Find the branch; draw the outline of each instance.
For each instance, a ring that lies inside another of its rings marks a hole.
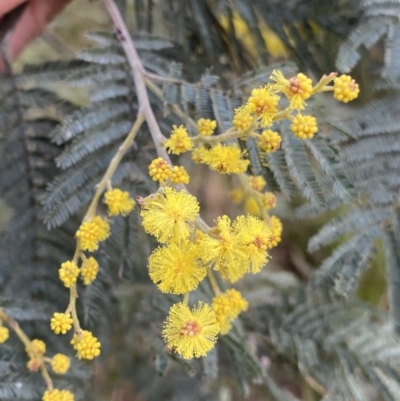
[[[129,64],[131,68],[131,72],[135,83],[136,93],[139,105],[139,109],[143,114],[146,121],[154,143],[158,155],[170,163],[170,159],[167,152],[161,143],[166,139],[160,129],[150,103],[145,81],[146,73],[137,52],[132,39],[118,8],[113,0],[104,0],[104,4],[110,17],[116,33],[116,35],[122,46]]]

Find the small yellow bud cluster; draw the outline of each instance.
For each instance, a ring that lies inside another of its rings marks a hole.
[[[252,189],[256,191],[261,192],[264,188],[266,186],[266,182],[263,176],[249,176],[249,184]]]
[[[342,102],[346,103],[353,100],[358,97],[359,91],[359,85],[348,75],[342,75],[334,79],[334,98]]]
[[[198,146],[200,147],[196,147],[192,152],[192,160],[196,163],[205,163],[208,155],[208,150],[203,146]]]
[[[171,182],[175,184],[187,184],[189,183],[190,177],[186,170],[183,166],[174,166],[171,173]]]
[[[271,233],[270,240],[268,244],[268,248],[270,249],[277,246],[281,240],[282,231],[283,227],[281,221],[275,216],[271,216],[270,221],[270,227]]]
[[[248,302],[243,298],[240,292],[234,289],[230,289],[223,294],[219,296],[213,298],[212,303],[212,308],[217,316],[217,320],[220,325],[220,330],[222,335],[227,334],[231,330],[232,326],[232,321],[243,311],[247,310],[248,306]]]
[[[238,131],[243,131],[249,128],[252,124],[254,119],[250,111],[246,109],[243,107],[236,109],[234,117],[232,123]]]
[[[35,353],[41,355],[45,353],[46,351],[46,344],[41,340],[37,339],[33,339],[31,342],[31,344],[32,350],[28,347],[26,350],[28,354],[32,352],[30,351],[33,351]]]
[[[42,401],[74,401],[74,397],[72,393],[70,391],[66,390],[53,389],[51,390],[46,390],[42,398]]]
[[[51,319],[50,324],[51,330],[55,332],[55,334],[66,334],[72,327],[73,320],[70,313],[60,313],[56,312]]]
[[[202,118],[197,121],[197,128],[200,136],[211,136],[213,133],[217,125],[216,121],[214,120],[206,119]]]
[[[265,192],[262,197],[261,200],[263,207],[267,210],[269,210],[276,207],[276,201],[277,203],[276,196],[271,192]]]
[[[64,283],[65,287],[70,288],[76,283],[78,277],[80,272],[78,267],[74,262],[68,261],[61,264],[61,268],[59,270],[59,276],[60,280]]]
[[[54,355],[52,359],[51,360],[51,366],[53,371],[57,374],[65,374],[68,370],[70,366],[70,359],[68,356],[59,353],[59,354]]]
[[[4,343],[9,337],[9,332],[8,328],[4,327],[5,326],[0,326],[0,344]]]
[[[76,355],[78,359],[86,359],[90,360],[99,355],[100,355],[100,349],[101,345],[99,341],[93,335],[90,331],[83,330],[81,335],[75,334],[71,342],[73,348],[77,351],[77,355]]]
[[[83,281],[85,285],[88,285],[96,279],[99,269],[99,265],[96,259],[92,257],[89,257],[84,259],[80,270],[81,276]]]
[[[168,179],[171,174],[171,169],[170,165],[162,158],[160,157],[155,159],[154,159],[149,166],[149,175],[152,177],[153,181],[158,181],[161,183]]]
[[[295,136],[303,140],[307,139],[311,139],[318,130],[316,121],[315,117],[311,116],[304,116],[298,113],[294,118],[290,127]]]
[[[95,216],[88,221],[82,223],[75,236],[78,238],[78,246],[80,250],[86,250],[92,252],[97,250],[99,246],[99,243],[105,240],[109,237],[110,233],[110,225],[106,220],[99,216]]]
[[[277,133],[271,130],[264,130],[258,139],[258,147],[262,150],[267,153],[274,152],[279,148],[282,140],[281,136]]]
[[[188,134],[187,129],[182,126],[178,127],[174,125],[170,138],[164,142],[164,146],[168,151],[170,153],[177,155],[193,149],[194,145],[191,139]]]
[[[129,193],[116,188],[111,190],[107,191],[104,196],[104,200],[108,208],[108,212],[109,216],[115,216],[120,215],[127,216],[133,209],[135,205],[135,201],[129,197]]]

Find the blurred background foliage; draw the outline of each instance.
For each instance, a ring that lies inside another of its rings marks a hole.
[[[273,401],[398,400],[400,395],[399,349],[393,331],[400,332],[400,237],[398,207],[399,130],[398,99],[400,68],[399,2],[372,0],[126,0],[118,3],[148,71],[182,80],[180,84],[161,85],[161,101],[154,96],[151,101],[165,135],[172,124],[183,122],[167,110],[177,103],[187,117],[217,117],[221,132],[235,108],[248,94],[249,89],[265,83],[275,64],[289,73],[299,70],[317,79],[330,71],[350,72],[360,85],[361,95],[354,104],[343,106],[323,96],[309,103],[320,124],[319,137],[307,143],[287,142],[275,156],[253,155],[250,142],[245,145],[252,163],[252,174],[263,174],[279,201],[274,213],[283,220],[283,240],[260,275],[247,277],[238,284],[251,306],[231,336],[221,339],[218,349],[202,360],[188,363],[166,353],[159,333],[172,298],[159,294],[147,276],[146,259],[155,243],[143,233],[137,211],[127,220],[115,220],[112,238],[100,253],[102,271],[96,283],[81,292],[80,315],[104,344],[101,358],[88,365],[76,363],[61,385],[74,390],[77,399],[146,400],[269,400]],[[57,266],[72,253],[75,231],[93,189],[134,118],[136,108],[134,88],[123,52],[111,33],[109,19],[100,1],[74,0],[26,50],[14,64],[15,77],[5,77],[0,81],[2,168],[0,215],[1,243],[1,305],[23,324],[29,334],[46,340],[51,350],[69,349],[48,331],[46,320],[55,307],[65,304],[66,292],[57,281]],[[201,165],[193,166],[185,155],[181,160],[192,177],[189,190],[199,198],[203,217],[210,225],[217,216],[254,212],[249,203],[233,205],[229,193],[240,184]],[[21,346],[15,341],[0,351],[0,399],[39,399],[40,387],[25,370],[23,352],[12,353]],[[148,132],[142,130],[135,147],[118,170],[115,181],[135,195],[147,195],[157,188],[147,177],[147,166],[155,154]],[[11,114],[14,93],[18,91],[20,115]],[[31,143],[28,154],[16,155],[19,143]],[[23,167],[4,175],[16,157]],[[200,288],[199,298],[209,298],[209,288]],[[183,87],[190,94],[186,103],[182,99]],[[31,116],[28,111],[35,107],[41,111]],[[111,113],[100,121],[101,112]]]

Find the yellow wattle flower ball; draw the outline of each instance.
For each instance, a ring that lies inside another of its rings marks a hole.
[[[275,81],[275,83],[271,85],[272,92],[281,92],[285,94],[290,101],[290,105],[292,109],[300,110],[304,109],[305,105],[304,100],[308,99],[312,94],[313,85],[312,84],[312,80],[302,73],[298,73],[296,76],[289,79],[286,79],[281,71],[275,69],[270,77],[271,80]]]
[[[9,337],[9,331],[7,327],[1,326],[0,327],[0,344],[4,343]]]
[[[25,351],[29,354],[28,355],[32,356],[32,360],[35,356],[35,354],[39,355],[43,355],[46,351],[46,344],[41,340],[37,339],[33,339],[31,342],[31,347],[27,347]]]
[[[270,239],[268,244],[268,248],[270,249],[277,246],[281,240],[282,230],[283,230],[283,226],[281,222],[278,217],[274,216],[271,216],[269,224],[269,227],[271,231],[271,234]]]
[[[194,357],[201,357],[206,355],[208,351],[212,349],[215,345],[220,328],[214,311],[211,309],[210,305],[204,303],[200,301],[197,306],[191,310],[188,306],[183,303],[173,304],[170,310],[162,332],[163,336],[168,348],[175,351],[185,359],[191,359]]]
[[[278,112],[277,108],[279,100],[279,96],[275,95],[271,90],[269,86],[258,88],[253,89],[245,107],[249,111],[255,113],[259,118],[263,126],[269,126],[272,124],[273,118]]]
[[[75,284],[79,275],[79,268],[74,262],[68,261],[61,264],[61,268],[59,270],[59,276],[60,280],[64,283],[65,287],[70,288]]]
[[[256,191],[261,192],[267,184],[263,176],[259,175],[260,176],[249,176],[249,184],[252,189]]]
[[[66,390],[52,389],[54,390],[46,390],[44,394],[43,393],[42,401],[74,401],[74,396],[70,391]]]
[[[90,360],[99,355],[100,355],[100,349],[101,345],[99,341],[93,335],[90,331],[83,330],[80,337],[76,332],[71,342],[73,348],[77,351],[76,355],[78,359],[86,359]]]
[[[96,259],[92,257],[91,257],[84,259],[80,270],[81,277],[85,285],[88,285],[96,279],[99,269],[99,265]]]
[[[99,246],[99,243],[105,240],[109,237],[111,231],[109,223],[106,220],[99,216],[95,216],[88,221],[83,222],[77,231],[76,236],[78,239],[78,243],[79,249],[84,250],[92,252],[97,250]]]
[[[211,136],[213,133],[218,123],[214,120],[201,118],[197,122],[197,128],[200,136]]]
[[[294,118],[290,127],[291,130],[295,136],[303,140],[307,139],[311,139],[318,130],[316,118],[312,116],[304,116],[298,113]]]
[[[205,163],[208,153],[208,149],[207,149],[203,146],[198,146],[193,150],[191,154],[192,158],[193,161],[198,164],[201,163]]]
[[[50,321],[50,324],[51,330],[55,332],[55,334],[65,334],[72,328],[73,320],[70,313],[61,313],[55,312],[52,317]]]
[[[271,192],[265,192],[262,197],[261,200],[261,202],[263,206],[266,210],[269,210],[276,207],[277,200],[275,195]]]
[[[183,166],[174,166],[171,173],[171,182],[177,184],[188,184],[190,180],[190,177],[186,170]]]
[[[173,125],[173,129],[170,138],[164,142],[164,146],[167,150],[169,154],[170,153],[177,155],[193,149],[194,145],[191,139],[188,134],[187,129],[182,126],[176,127],[178,126]]]
[[[254,216],[238,216],[233,225],[233,229],[237,236],[239,245],[243,250],[246,256],[246,267],[243,267],[245,271],[255,274],[261,271],[262,267],[266,264],[268,258],[267,249],[270,242],[271,232],[269,228],[265,222]]]
[[[212,308],[216,315],[218,321],[220,325],[221,333],[223,335],[227,334],[230,330],[232,326],[231,323],[242,312],[248,309],[248,303],[242,296],[240,292],[234,289],[229,289],[225,293],[213,298],[212,303]]]
[[[248,110],[243,106],[241,107],[236,109],[234,117],[232,123],[238,131],[243,131],[247,129],[252,125],[254,118],[251,112]]]
[[[213,234],[203,235],[197,242],[199,247],[201,259],[206,263],[213,263],[214,267],[214,270],[218,270],[222,278],[231,282],[235,282],[245,274],[246,256],[239,242],[236,234],[233,230],[231,221],[227,215],[218,217],[217,222],[217,226],[213,228]]]
[[[116,188],[111,190],[107,191],[104,196],[104,200],[108,208],[108,212],[109,216],[113,216],[120,215],[127,216],[133,209],[135,205],[135,201],[129,197],[129,193]]]
[[[68,370],[70,366],[70,358],[63,354],[59,353],[55,355],[54,355],[52,359],[51,360],[51,366],[53,371],[57,374],[65,374]]]
[[[257,144],[260,149],[267,153],[274,152],[278,149],[279,149],[282,139],[280,135],[278,133],[271,130],[264,130],[258,139]]]
[[[176,294],[183,294],[195,290],[200,282],[207,275],[207,268],[201,261],[199,256],[198,247],[188,240],[184,240],[176,243],[170,243],[166,246],[157,248],[149,257],[149,273],[152,280],[158,287],[161,292]]]
[[[159,242],[163,243],[171,240],[178,241],[186,239],[189,235],[199,214],[199,205],[197,199],[193,196],[184,191],[179,192],[167,186],[164,191],[158,193],[152,198],[147,198],[142,205],[141,215],[143,219],[142,224],[145,231],[150,234],[155,236]]]
[[[161,183],[168,179],[171,174],[171,167],[163,158],[159,157],[155,159],[154,159],[149,166],[149,174],[153,181],[158,181]]]
[[[346,103],[353,100],[358,97],[359,91],[359,85],[348,75],[342,75],[334,79],[334,98],[342,102]]]
[[[222,174],[238,174],[242,173],[246,171],[250,162],[246,160],[241,159],[243,153],[240,149],[236,144],[228,145],[217,144],[210,149],[206,157],[206,164],[213,170],[215,170]]]

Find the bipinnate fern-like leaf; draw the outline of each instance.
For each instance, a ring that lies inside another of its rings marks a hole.
[[[338,391],[342,394],[343,399],[372,400],[374,396],[369,390],[371,383],[384,400],[393,401],[397,398],[393,388],[397,385],[400,366],[396,357],[400,349],[391,329],[388,317],[380,312],[360,303],[346,302],[329,297],[324,291],[308,290],[301,289],[297,294],[291,294],[278,305],[261,305],[254,311],[254,315],[248,314],[246,322],[253,329],[267,334],[267,345],[274,358],[284,357],[296,365],[303,376],[313,379],[323,391],[326,400],[334,399]]]

